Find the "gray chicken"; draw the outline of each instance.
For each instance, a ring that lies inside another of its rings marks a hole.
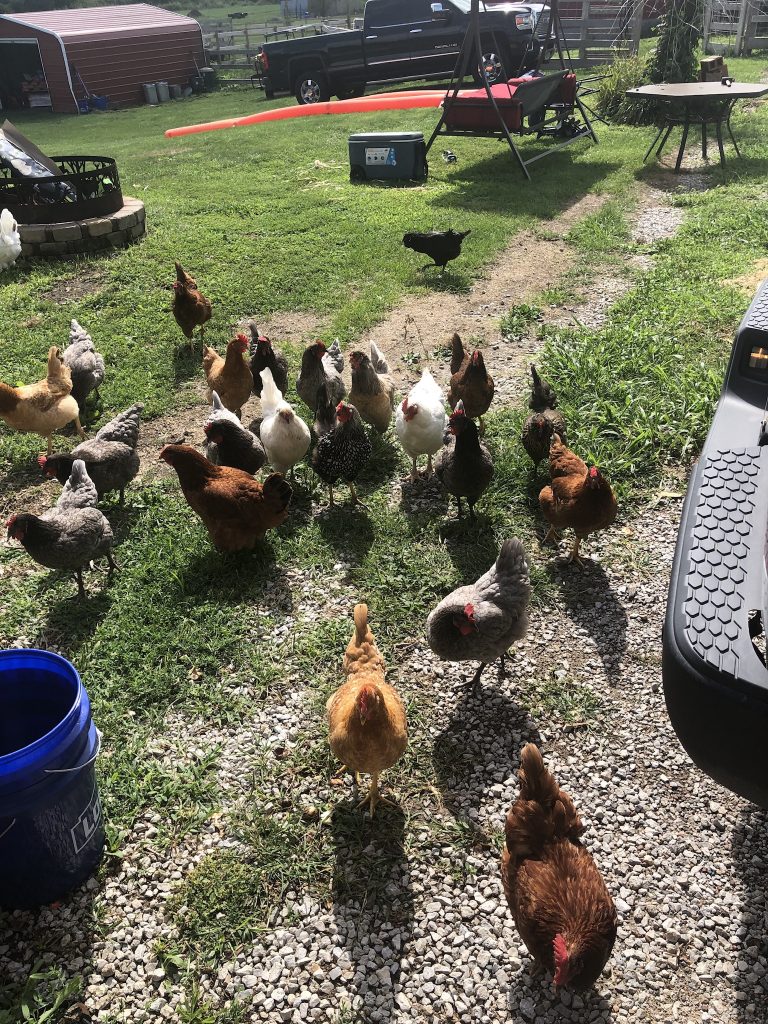
[[[469,506],[470,518],[474,519],[474,505],[490,483],[494,474],[493,463],[489,451],[480,440],[477,425],[465,415],[463,402],[459,400],[449,420],[445,447],[438,453],[434,463],[435,473],[445,489],[457,499],[458,515],[462,515],[461,497],[466,497]]]
[[[204,430],[206,437],[206,455],[213,464],[239,469],[253,475],[260,470],[266,461],[266,452],[259,438],[244,426],[236,416],[224,407],[217,393],[212,391],[212,410],[204,425]]]
[[[111,553],[114,537],[109,523],[101,511],[95,507],[98,497],[96,488],[88,475],[84,461],[77,458],[56,505],[40,517],[26,512],[12,515],[7,522],[7,536],[20,542],[31,557],[41,565],[51,569],[74,571],[78,584],[79,597],[85,596],[81,570],[97,558],[106,557],[111,574],[117,567]]]
[[[327,354],[336,370],[340,373],[343,373],[344,362],[344,358],[341,351],[339,339],[337,337],[331,346],[327,350]]]
[[[69,344],[62,354],[63,363],[70,369],[72,380],[72,396],[77,401],[81,418],[84,414],[86,399],[93,390],[99,398],[98,389],[105,377],[105,364],[102,355],[96,352],[91,336],[76,320],[72,319],[69,336]]]
[[[512,643],[525,635],[528,627],[528,607],[531,592],[528,565],[522,543],[515,538],[505,540],[494,565],[473,584],[460,587],[444,598],[430,614],[427,621],[427,637],[431,650],[445,661],[479,661],[480,665],[470,684],[473,691],[479,682],[485,666],[500,657],[503,671],[505,654]]]
[[[135,404],[113,418],[98,431],[95,436],[79,444],[68,454],[59,454],[39,457],[38,462],[45,476],[51,479],[56,478],[64,485],[71,477],[75,460],[82,460],[100,498],[112,491],[119,491],[121,504],[124,500],[124,489],[136,476],[139,470],[140,460],[136,448],[138,441],[142,404]]]
[[[322,341],[318,340],[309,345],[303,352],[300,372],[296,384],[297,393],[311,411],[315,412],[318,389],[323,382],[327,382],[329,398],[336,405],[346,396],[346,387],[340,373]]]
[[[352,380],[349,400],[358,410],[363,420],[372,426],[382,435],[387,431],[392,419],[395,396],[395,385],[388,373],[388,365],[375,345],[371,342],[371,358],[360,351],[353,351],[349,357]],[[386,368],[378,371],[373,362],[375,358],[377,366]]]

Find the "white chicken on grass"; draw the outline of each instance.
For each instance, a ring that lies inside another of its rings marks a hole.
[[[432,456],[441,449],[447,420],[442,391],[428,370],[424,370],[421,380],[413,387],[407,396],[397,408],[395,426],[396,433],[405,451],[412,459],[411,481],[415,481],[417,477],[417,458],[425,453],[428,457],[427,476],[433,471]]]
[[[284,399],[276,385],[271,371],[265,368],[261,373],[262,387],[261,402],[263,418],[260,429],[260,439],[266,451],[268,461],[276,472],[285,474],[304,458],[309,448],[311,437],[309,428]]]
[[[16,260],[21,253],[21,239],[16,221],[8,209],[3,209],[0,215],[0,271],[13,265]]]

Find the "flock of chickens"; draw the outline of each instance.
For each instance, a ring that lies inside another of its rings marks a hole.
[[[428,370],[399,404],[386,360],[376,347],[350,353],[351,388],[348,396],[342,374],[344,359],[339,346],[315,341],[304,350],[295,391],[314,416],[311,430],[287,400],[287,359],[250,323],[250,338],[241,333],[229,341],[224,357],[203,343],[202,358],[211,409],[204,425],[205,454],[182,442],[165,445],[158,456],[175,469],[185,498],[204,524],[218,551],[246,551],[288,518],[293,488],[286,477],[308,455],[313,472],[327,485],[332,506],[337,482],[348,484],[353,504],[361,504],[355,481],[374,451],[366,425],[384,436],[394,419],[396,436],[412,461],[411,480],[418,479],[418,458],[427,456],[426,476],[434,472],[461,512],[466,498],[470,515],[495,474],[491,454],[480,437],[495,388],[479,351],[468,353],[456,333],[451,340],[450,417],[446,413],[443,393]],[[73,320],[68,348],[49,350],[47,379],[22,388],[0,383],[0,415],[10,427],[47,437],[49,452],[38,459],[44,475],[65,485],[55,506],[40,516],[22,512],[9,517],[7,531],[40,565],[74,572],[83,596],[82,570],[103,556],[114,571],[112,529],[97,504],[106,493],[124,490],[140,469],[137,448],[142,405],[132,405],[67,454],[52,454],[52,432],[72,422],[84,438],[81,422],[86,400],[104,379],[104,362],[87,333]],[[519,797],[507,815],[502,874],[506,895],[520,934],[534,957],[554,974],[554,984],[586,989],[596,981],[611,951],[616,933],[616,911],[597,867],[580,842],[581,823],[571,801],[544,766],[538,749],[530,743],[522,752]],[[369,626],[366,604],[354,608],[355,630],[344,657],[345,681],[327,704],[330,747],[348,770],[371,775],[371,789],[363,802],[375,813],[381,773],[395,764],[407,746],[407,726],[403,702],[385,678],[385,665]],[[524,547],[518,539],[505,540],[495,563],[475,582],[452,591],[431,611],[425,627],[430,648],[443,660],[480,663],[470,686],[475,690],[486,665],[500,658],[527,631],[530,582]],[[548,458],[551,481],[538,497],[550,538],[571,527],[576,537],[570,558],[579,561],[579,543],[589,534],[612,525],[618,509],[609,483],[566,446],[566,425],[553,390],[532,366],[532,396],[521,440],[535,465]],[[177,263],[172,312],[189,341],[211,319],[212,307],[190,275]],[[241,421],[241,410],[254,391],[261,399],[261,421],[247,429]],[[261,482],[253,477],[267,464],[274,470]]]

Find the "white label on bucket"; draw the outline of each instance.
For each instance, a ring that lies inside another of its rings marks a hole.
[[[72,839],[75,853],[79,853],[89,842],[102,820],[102,809],[98,790],[95,786],[92,796],[88,804],[71,830]]]
[[[394,148],[386,147],[378,147],[376,148],[366,148],[365,152],[367,165],[381,165],[396,166],[396,153]]]

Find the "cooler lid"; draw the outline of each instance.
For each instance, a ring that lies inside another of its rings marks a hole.
[[[424,142],[424,137],[422,132],[413,131],[411,132],[372,132],[354,133],[349,136],[349,143],[371,144],[379,146],[389,144],[401,142]]]

